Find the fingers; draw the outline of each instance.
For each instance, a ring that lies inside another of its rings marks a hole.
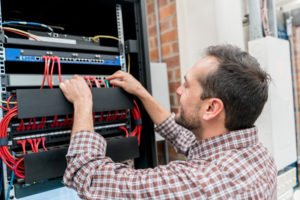
[[[67,85],[69,85],[70,81],[69,80],[65,80],[59,84],[60,90],[61,88],[64,92],[66,89]]]
[[[77,79],[75,78],[80,78],[80,76],[76,74],[75,75],[74,74],[72,78]]]
[[[60,89],[63,91],[65,91],[66,87],[64,82],[61,82],[59,85]]]
[[[110,80],[110,84],[114,85],[115,86],[122,87],[124,85],[124,81],[123,81],[119,79],[112,79],[114,80]]]
[[[127,73],[124,72],[119,70],[119,71],[116,72],[110,76],[106,77],[107,80],[110,80],[118,78],[119,79],[123,78]]]
[[[74,75],[73,76],[71,80],[82,80],[80,81],[84,80],[83,81],[85,80],[83,77],[76,74]]]

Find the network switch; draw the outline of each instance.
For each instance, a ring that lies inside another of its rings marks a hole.
[[[121,65],[120,60],[120,56],[116,55],[94,54],[69,52],[57,51],[35,50],[29,49],[9,48],[5,48],[5,60],[7,61],[18,62],[38,62],[40,63],[45,62],[45,56],[53,57],[54,56],[58,57],[60,61],[60,63],[65,64],[83,64],[100,65],[115,66],[119,66]]]

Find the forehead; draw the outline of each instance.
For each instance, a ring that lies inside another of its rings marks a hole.
[[[201,78],[205,77],[208,73],[213,71],[216,70],[219,63],[217,59],[215,57],[209,56],[207,56],[202,58],[195,63],[192,68],[189,69],[186,75],[186,79],[192,81],[198,80]]]

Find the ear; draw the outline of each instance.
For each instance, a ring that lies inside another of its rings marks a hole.
[[[205,102],[204,110],[205,109],[203,114],[202,115],[203,120],[207,120],[206,121],[216,118],[224,109],[224,105],[221,99],[215,98],[214,98],[207,99],[207,102]]]

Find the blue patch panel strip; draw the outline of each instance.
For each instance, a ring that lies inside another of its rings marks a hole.
[[[104,55],[98,56],[98,59],[95,55],[91,54],[80,54],[85,56],[80,57],[80,56],[75,57],[71,55],[73,53],[59,52],[54,52],[53,55],[57,56],[60,58],[60,62],[63,64],[82,64],[101,65],[116,66],[120,66],[121,64],[120,60],[120,56],[114,55]],[[26,50],[14,48],[6,48],[5,51],[5,60],[7,61],[20,62],[45,62],[42,58],[44,54],[38,55],[30,55],[30,53],[25,55],[24,54],[25,50],[27,52],[33,51],[32,52],[35,50]]]

